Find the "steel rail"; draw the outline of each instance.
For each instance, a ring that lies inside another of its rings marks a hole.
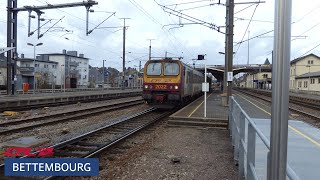
[[[126,101],[126,102],[112,104],[96,107],[90,108],[64,113],[55,114],[51,116],[50,115],[46,116],[38,117],[25,120],[21,120],[17,121],[2,123],[0,125],[2,127],[10,125],[24,124],[26,123],[27,125],[24,126],[5,129],[0,130],[0,135],[16,132],[23,130],[34,129],[32,128],[54,124],[61,122],[72,120],[77,118],[81,118],[94,115],[105,112],[122,108],[124,108],[132,106],[143,103],[143,100],[139,99],[141,100]],[[28,123],[35,121],[40,121],[38,120],[46,121],[34,124],[30,124],[28,125]],[[45,119],[48,118],[55,118],[58,117],[62,117],[57,119],[51,120]],[[70,115],[68,117],[64,116],[66,115]],[[79,113],[77,114],[75,116],[75,113]]]
[[[313,114],[307,113],[309,112],[302,111],[300,110],[289,106],[289,108],[288,106],[289,110],[302,114],[311,118],[313,118],[320,121],[320,117]],[[256,95],[240,90],[235,90],[240,92],[251,96],[265,101],[271,103],[271,100],[264,98],[260,96]],[[289,102],[297,105],[305,106],[309,106],[305,104],[302,103],[304,102],[298,103],[291,102],[293,100],[289,100],[291,101]],[[257,92],[256,94],[258,94]]]

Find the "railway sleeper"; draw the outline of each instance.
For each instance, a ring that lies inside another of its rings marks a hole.
[[[90,146],[99,147],[103,146],[103,144],[93,143],[91,143],[83,141],[80,141],[76,143],[81,146]]]
[[[60,157],[81,157],[85,156],[88,152],[66,152],[61,150],[57,150],[56,152],[55,150],[55,156]]]
[[[93,150],[97,148],[96,146],[83,146],[79,145],[77,142],[73,144],[70,144],[64,147],[64,149],[67,149],[72,151],[72,150],[76,151],[80,150],[78,151],[89,151]]]

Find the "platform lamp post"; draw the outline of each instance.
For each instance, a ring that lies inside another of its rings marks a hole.
[[[35,45],[31,43],[27,43],[27,45],[35,47],[34,48],[34,58],[33,62],[34,66],[34,75],[33,90],[33,94],[35,94],[36,86],[35,68],[37,67],[35,67],[36,53],[36,46],[40,46],[44,44],[43,43],[39,43]]]
[[[204,79],[204,83],[202,85],[202,92],[204,92],[204,118],[206,118],[207,112],[207,103],[206,101],[207,97],[207,93],[209,89],[209,87],[207,81],[207,68],[206,63],[205,61],[204,66],[205,71],[204,76],[205,74]],[[203,58],[207,55],[206,54],[204,55],[198,55],[197,61],[198,60],[206,60]]]
[[[65,70],[64,66],[66,65],[61,65],[61,92],[62,90],[62,82],[64,87],[64,91],[65,93],[65,88],[66,90],[65,85]]]
[[[105,78],[105,73],[104,68],[105,70],[104,66],[104,62],[107,60],[103,60],[103,71],[102,75],[103,79],[102,90],[104,90]]]

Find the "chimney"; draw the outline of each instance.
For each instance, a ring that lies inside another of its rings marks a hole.
[[[79,57],[84,58],[84,54],[79,54]]]
[[[24,59],[25,58],[23,52],[21,55],[21,59]]]
[[[65,53],[67,52],[64,48],[62,52],[63,54],[67,54]]]

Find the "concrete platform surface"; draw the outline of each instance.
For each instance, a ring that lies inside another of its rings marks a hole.
[[[320,170],[319,172],[320,162],[320,130],[304,122],[295,120],[289,120],[288,139],[288,162],[291,167],[296,173],[301,180],[318,180],[320,176]],[[267,159],[267,150],[265,146],[260,139],[256,141],[256,167],[257,165],[259,179],[266,180],[266,176],[267,170],[266,171]],[[254,119],[254,121],[258,127],[269,140],[270,138],[270,119]]]
[[[228,122],[227,120],[228,118],[228,107],[226,107],[222,106],[220,94],[216,93],[211,93],[207,95],[207,113],[205,118],[204,115],[204,96],[200,97],[193,102],[188,105],[170,116],[169,125],[184,125],[193,126],[222,127],[226,127]]]
[[[46,138],[42,138],[40,139],[36,137],[32,136],[28,137],[23,137],[16,139],[14,139],[10,141],[1,143],[0,146],[5,147],[36,147],[49,141],[51,141],[50,140]]]
[[[74,92],[56,93],[50,93],[30,94],[18,94],[13,96],[3,95],[0,96],[0,102],[13,101],[21,100],[40,99],[46,99],[60,97],[68,97],[79,96],[96,95],[109,94],[125,92],[142,92],[142,90],[140,89],[127,89],[123,90],[117,90],[91,91],[84,91]]]
[[[59,93],[45,94],[37,94],[33,95],[27,94],[25,95],[21,94],[14,96],[0,96],[0,110],[10,110],[21,107],[28,106],[32,105],[32,106],[52,104],[59,103],[71,103],[84,102],[110,99],[118,97],[124,97],[137,96],[142,94],[142,89],[127,89],[125,90],[116,90],[94,91],[88,91]]]

